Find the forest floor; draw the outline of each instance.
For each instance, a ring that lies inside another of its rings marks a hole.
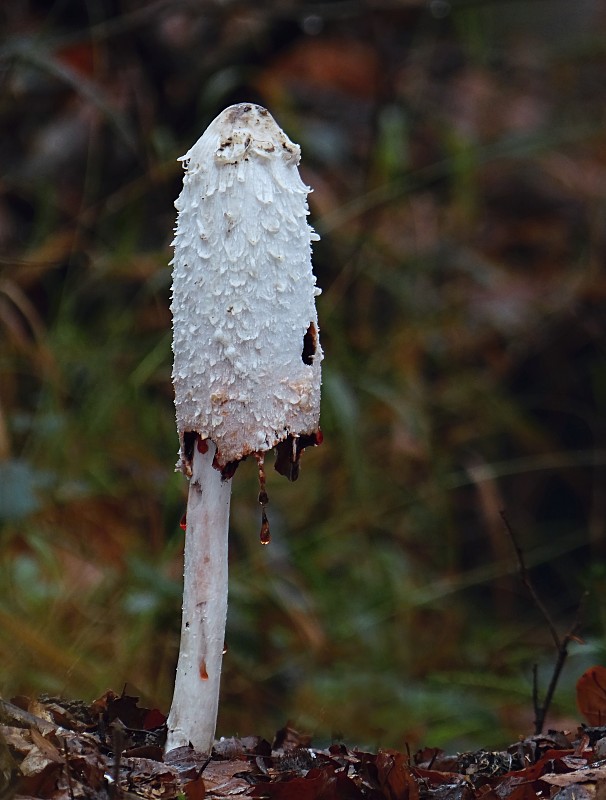
[[[574,731],[554,731],[522,739],[501,752],[484,750],[448,755],[438,749],[426,748],[414,753],[385,749],[372,754],[336,742],[324,750],[313,748],[310,738],[287,726],[277,732],[272,743],[258,736],[219,739],[210,755],[182,747],[164,755],[165,717],[159,710],[140,707],[136,697],[108,692],[91,704],[48,698],[32,701],[22,697],[0,702],[0,798],[70,800],[78,798],[131,798],[200,800],[204,798],[251,797],[278,800],[416,800],[431,798],[438,800],[528,800],[535,797],[585,800],[602,797],[606,778],[606,726],[580,726]]]

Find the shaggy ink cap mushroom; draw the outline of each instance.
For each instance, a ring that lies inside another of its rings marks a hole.
[[[179,467],[189,475],[196,437],[216,444],[215,466],[228,478],[243,458],[277,448],[276,469],[293,480],[297,478],[299,453],[306,446],[320,443],[319,416],[322,353],[314,298],[320,294],[311,266],[311,242],[320,239],[308,223],[307,187],[299,175],[300,148],[285,135],[267,110],[254,104],[237,104],[223,111],[182,159],[185,171],[183,189],[175,204],[177,211],[172,299],[175,402],[181,449]]]

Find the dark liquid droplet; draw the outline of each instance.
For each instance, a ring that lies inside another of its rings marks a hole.
[[[207,673],[206,663],[205,659],[202,659],[202,660],[199,667],[199,675],[201,680],[206,681],[209,679],[208,672]]]
[[[266,489],[266,477],[264,465],[264,453],[255,453],[258,466],[259,490],[258,501],[262,508],[262,521],[260,535],[260,540],[263,545],[269,544],[271,537],[269,523],[266,513],[265,508],[269,501],[268,495]]]
[[[260,533],[260,540],[261,544],[266,545],[270,544],[271,536],[269,522],[264,509],[262,515],[262,523]]]
[[[266,489],[266,476],[264,464],[264,453],[256,453],[255,456],[257,460],[258,470],[259,489],[258,502],[263,506],[267,505],[269,501],[268,495]]]
[[[186,532],[187,524],[186,514],[185,512],[181,518],[181,519],[179,524],[181,529]]]

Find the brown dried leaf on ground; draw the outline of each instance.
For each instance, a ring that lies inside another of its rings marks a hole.
[[[120,780],[119,785],[121,790],[126,790],[134,795],[152,800],[170,800],[177,796],[182,787],[178,770],[171,766],[155,760],[140,758],[124,758],[124,765],[120,767]]]
[[[250,796],[258,798],[269,798],[273,800],[341,800],[361,800],[369,795],[362,792],[352,779],[345,774],[343,770],[337,770],[334,765],[328,764],[323,767],[310,769],[304,777],[293,777],[268,784],[259,784],[251,790]]]
[[[541,780],[555,786],[562,787],[567,787],[574,784],[578,784],[591,783],[595,784],[599,781],[603,782],[606,781],[606,766],[602,765],[594,768],[586,767],[563,774],[551,773],[541,776]]]
[[[419,800],[419,787],[414,775],[408,763],[408,758],[402,753],[381,751],[377,754],[376,765],[378,777],[381,788],[387,800]]]
[[[577,706],[590,725],[597,726],[606,724],[606,667],[598,665],[586,670],[577,681],[576,691],[577,695]]]

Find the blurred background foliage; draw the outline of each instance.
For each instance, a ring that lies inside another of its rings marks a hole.
[[[4,0],[0,12],[0,685],[3,696],[44,692],[88,699],[130,681],[147,703],[169,708],[179,635],[185,480],[172,472],[177,448],[172,404],[169,301],[171,237],[182,172],[177,160],[225,105],[245,100],[265,104],[303,150],[302,175],[312,187],[311,220],[323,237],[314,249],[324,350],[323,446],[306,452],[298,484],[270,478],[272,544],[260,547],[255,465],[243,464],[234,480],[230,604],[219,734],[270,734],[288,718],[321,741],[336,738],[370,746],[441,745],[453,748],[498,746],[532,730],[532,665],[537,662],[544,687],[554,656],[549,632],[523,589],[499,513],[504,508],[525,552],[536,584],[563,631],[570,625],[582,590],[590,591],[584,614],[584,639],[570,657],[549,725],[575,724],[573,684],[585,667],[604,658],[606,383],[604,302],[606,297],[606,13],[600,0],[274,0]]]

